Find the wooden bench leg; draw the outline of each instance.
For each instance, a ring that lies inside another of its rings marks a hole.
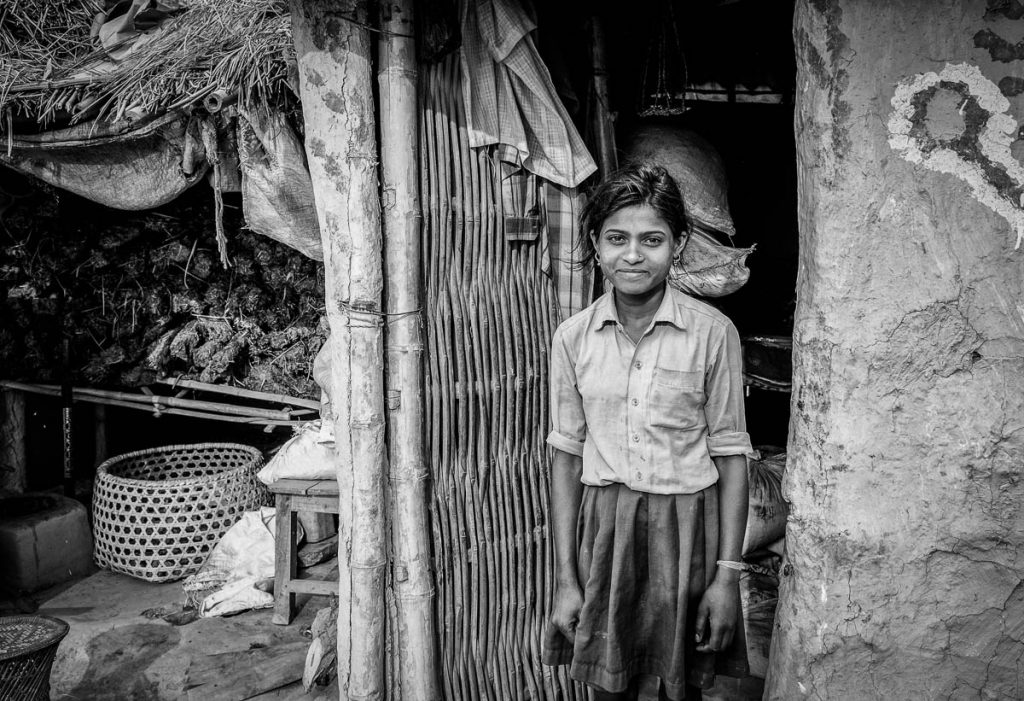
[[[276,517],[275,568],[274,609],[272,620],[273,624],[288,625],[291,621],[294,614],[295,595],[291,588],[291,582],[297,576],[297,560],[296,527],[297,515],[292,509],[291,495],[277,494],[275,499]]]

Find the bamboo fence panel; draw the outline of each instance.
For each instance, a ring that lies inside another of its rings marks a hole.
[[[439,63],[421,66],[420,183],[423,206],[422,267],[427,356],[425,362],[426,450],[432,473],[432,533],[437,583],[437,625],[444,696],[452,701],[585,700],[585,690],[568,678],[566,667],[550,668],[540,664],[541,639],[553,595],[553,554],[548,529],[549,453],[544,440],[548,429],[547,384],[549,339],[561,318],[553,288],[541,269],[541,242],[505,241],[499,168],[486,150],[469,148],[457,58],[451,56]]]

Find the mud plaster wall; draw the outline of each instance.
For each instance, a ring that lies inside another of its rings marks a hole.
[[[1010,78],[1024,74],[1024,8],[1015,0],[950,1],[800,0],[794,26],[798,68],[796,123],[800,202],[800,248],[793,412],[785,489],[792,506],[766,699],[1024,699],[1024,429],[1024,247],[1018,250],[1022,179],[1017,119],[1024,119],[1024,101]]]

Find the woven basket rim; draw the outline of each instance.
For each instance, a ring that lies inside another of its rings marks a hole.
[[[249,445],[238,443],[205,442],[207,443],[180,444],[170,445],[134,451],[109,458],[98,466],[96,470],[97,479],[102,475],[107,478],[129,486],[145,487],[156,485],[182,486],[197,482],[206,484],[231,477],[240,470],[251,469],[246,465],[220,471],[216,474],[197,477],[186,477],[152,480],[123,477],[109,472],[109,467],[133,458],[163,453],[210,448],[226,449],[236,448],[248,453],[254,457],[256,466],[263,462],[263,454],[259,449]]]
[[[56,626],[48,638],[13,652],[6,653],[0,652],[0,662],[4,662],[22,657],[59,644],[69,632],[71,626],[65,621],[55,617],[43,614],[28,614],[24,615],[10,615],[0,616],[0,627],[21,620],[37,621],[44,620]]]

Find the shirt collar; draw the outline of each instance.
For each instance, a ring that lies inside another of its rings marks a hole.
[[[666,284],[666,291],[661,303],[652,320],[652,324],[665,323],[671,324],[681,330],[686,328],[681,309],[677,301],[677,295],[682,294],[670,284]],[[620,324],[614,300],[614,291],[609,289],[597,302],[594,317],[598,328],[602,328],[610,323]]]

